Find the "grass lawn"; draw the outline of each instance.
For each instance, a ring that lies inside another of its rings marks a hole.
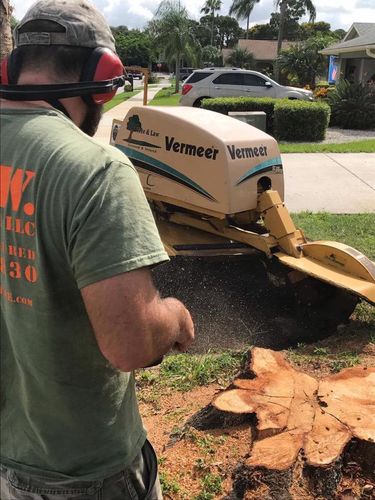
[[[293,221],[298,228],[302,229],[307,237],[313,240],[324,240],[341,242],[353,247],[364,254],[370,259],[375,261],[375,214],[341,214],[301,212],[297,214],[292,214]],[[368,329],[368,333],[373,335],[373,341],[375,344],[375,308],[366,303],[358,305],[355,313],[357,318],[361,321],[369,322]]]
[[[116,106],[127,100],[140,92],[141,92],[142,89],[138,89],[131,92],[123,92],[118,94],[110,101],[104,104],[104,112],[106,112]]]
[[[165,357],[158,370],[143,370],[139,372],[138,381],[147,385],[151,383],[156,384],[161,388],[166,387],[172,388],[181,391],[187,391],[196,387],[216,382],[219,380],[224,384],[228,384],[243,359],[245,353],[229,350],[219,354],[215,353],[210,353],[199,355],[194,355],[176,354]]]
[[[281,153],[358,153],[363,152],[368,153],[375,152],[375,139],[366,139],[368,140],[354,141],[345,143],[335,144],[300,143],[279,143]]]
[[[181,95],[178,93],[174,93],[174,88],[170,87],[161,89],[149,103],[149,105],[154,106],[178,106]]]
[[[375,260],[375,214],[368,213],[366,214],[339,214],[302,212],[297,214],[291,214],[296,226],[302,229],[307,237],[316,240],[328,240],[346,243],[367,255],[370,259]]]

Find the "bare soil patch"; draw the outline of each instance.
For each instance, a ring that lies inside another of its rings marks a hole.
[[[260,252],[253,255],[243,256],[199,258],[178,257],[154,269],[154,278],[157,286],[163,296],[174,296],[183,301],[192,314],[196,329],[196,338],[190,353],[219,352],[225,349],[241,350],[246,349],[251,345],[274,349],[280,349],[296,345],[301,342],[313,342],[326,337],[335,330],[320,329],[307,321],[303,310],[299,308],[292,292],[285,287],[276,287],[270,281]],[[324,303],[320,305],[322,314],[326,313]],[[327,304],[329,314],[333,313]]]

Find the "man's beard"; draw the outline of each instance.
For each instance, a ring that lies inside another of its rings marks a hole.
[[[88,106],[87,107],[87,111],[84,119],[82,123],[79,128],[85,133],[93,138],[96,132],[103,113],[103,104],[93,104]]]

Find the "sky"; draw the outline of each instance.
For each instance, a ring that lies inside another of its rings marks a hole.
[[[347,31],[353,22],[375,22],[375,0],[313,0],[317,13],[316,21],[324,21],[330,23],[333,30],[341,28]],[[143,28],[147,22],[151,20],[158,5],[159,0],[91,0],[103,14],[111,26],[125,25],[131,28]],[[275,11],[274,0],[260,0],[253,10],[250,19],[250,25],[269,23],[270,13]],[[34,2],[34,0],[10,0],[14,7],[14,15],[19,21],[27,10]],[[200,13],[204,0],[181,0],[188,10],[192,18],[199,19]],[[233,0],[223,0],[222,8],[220,14],[226,15]],[[245,22],[239,22],[244,28]],[[308,21],[307,18],[300,21]]]

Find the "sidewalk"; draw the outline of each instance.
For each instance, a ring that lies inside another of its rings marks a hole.
[[[375,153],[316,153],[302,154],[283,154],[282,158],[284,169],[285,191],[285,202],[290,212],[311,211],[315,212],[324,211],[335,213],[361,213],[366,212],[375,213]]]
[[[285,203],[290,212],[310,211],[314,212],[325,211],[336,213],[375,213],[375,153],[296,153],[282,155],[284,169],[285,191]],[[143,91],[104,114],[95,137],[108,145],[112,121],[115,118],[122,120],[132,106],[143,105]],[[150,88],[148,95],[149,102],[166,83]]]
[[[127,113],[131,107],[136,106],[143,106],[143,87],[139,93],[120,104],[111,109],[105,113],[104,113],[95,136],[96,139],[107,144],[109,144],[111,130],[112,124],[113,119],[123,120]],[[165,83],[162,83],[156,87],[152,87],[148,89],[148,102],[150,102],[159,90],[165,87]]]

